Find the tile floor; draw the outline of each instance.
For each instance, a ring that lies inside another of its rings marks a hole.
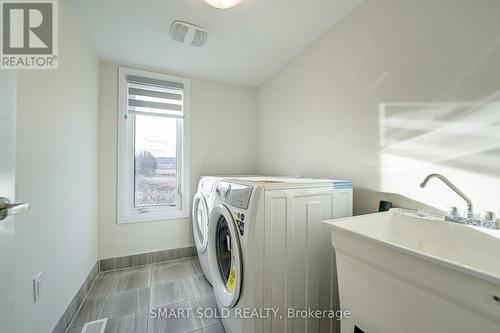
[[[66,333],[80,333],[84,323],[108,317],[105,333],[182,333],[186,332],[201,333],[223,333],[224,329],[219,319],[215,318],[197,318],[196,309],[205,309],[209,308],[208,313],[217,309],[212,287],[205,278],[201,270],[197,257],[188,258],[121,270],[104,272],[100,273]],[[150,315],[150,310],[158,308],[169,310],[179,308],[192,308],[192,315],[187,318],[162,317],[153,319]]]

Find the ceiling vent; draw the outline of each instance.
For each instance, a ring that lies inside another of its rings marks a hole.
[[[170,28],[170,35],[172,39],[181,43],[185,44],[189,44],[193,46],[200,47],[204,45],[207,40],[208,35],[208,31],[201,27],[186,22],[180,21],[174,21]]]

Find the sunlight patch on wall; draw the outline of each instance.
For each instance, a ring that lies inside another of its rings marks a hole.
[[[418,187],[421,180],[429,173],[440,173],[446,176],[473,199],[478,212],[485,209],[499,212],[500,202],[500,94],[496,94],[478,103],[385,103],[379,105],[380,129],[381,174],[380,181],[381,191],[398,193],[444,210],[449,206],[463,207],[465,203],[442,184],[436,183],[423,190]]]

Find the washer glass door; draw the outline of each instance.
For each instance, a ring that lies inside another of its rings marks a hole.
[[[195,196],[193,200],[192,216],[193,224],[193,229],[194,237],[197,248],[200,253],[204,253],[207,249],[208,237],[207,238],[208,230],[208,224],[209,220],[208,211],[208,207],[207,202],[203,193],[199,192]]]
[[[212,273],[214,292],[220,303],[226,307],[233,307],[237,303],[240,293],[242,281],[242,263],[238,229],[230,212],[224,205],[217,205],[212,212],[209,237],[215,240],[214,242],[209,242],[210,252],[210,265]]]

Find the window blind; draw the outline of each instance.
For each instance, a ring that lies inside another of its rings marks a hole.
[[[183,118],[184,114],[183,109],[184,87],[184,83],[175,82],[129,75],[127,78],[128,112],[132,114],[145,114],[170,117]]]

